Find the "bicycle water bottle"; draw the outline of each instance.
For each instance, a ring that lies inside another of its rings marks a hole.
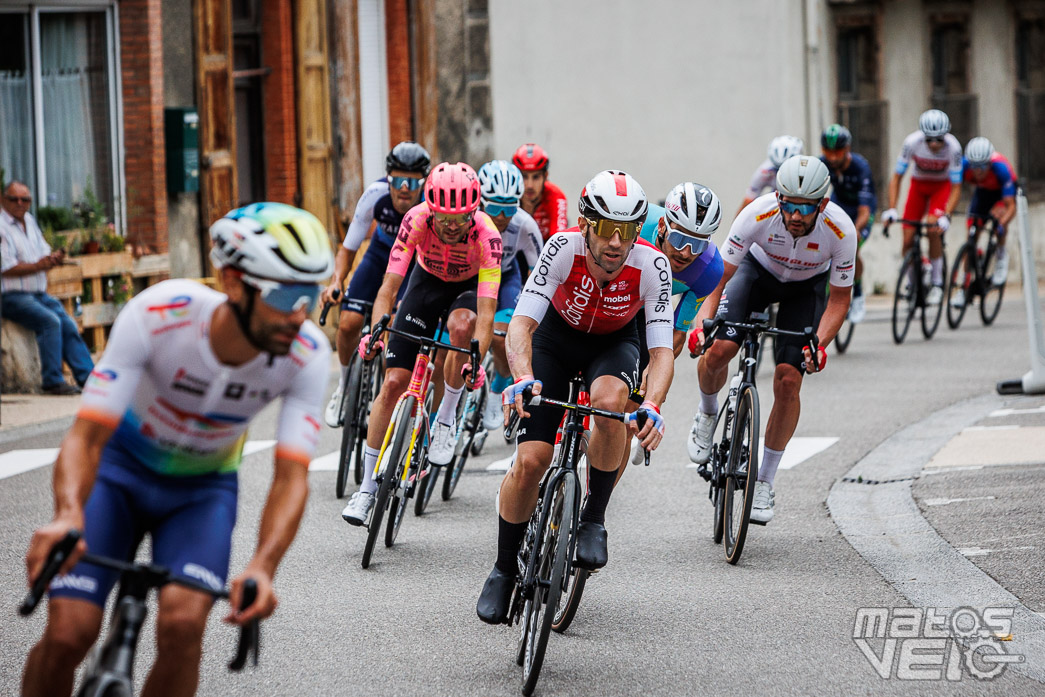
[[[733,378],[730,384],[728,396],[729,405],[731,411],[735,411],[737,397],[742,377],[738,372]]]
[[[928,288],[932,286],[932,265],[928,257],[922,256],[922,282],[924,287]]]

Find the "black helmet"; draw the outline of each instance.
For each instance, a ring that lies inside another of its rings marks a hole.
[[[417,172],[425,176],[429,173],[430,165],[430,156],[427,150],[417,143],[412,141],[404,141],[397,144],[389,153],[386,158],[386,173],[390,173],[394,169],[410,172]]]
[[[832,124],[825,129],[821,137],[821,144],[823,148],[833,150],[843,148],[851,144],[852,137],[850,132],[845,126],[838,124]]]

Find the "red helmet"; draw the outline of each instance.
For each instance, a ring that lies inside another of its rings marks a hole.
[[[543,149],[538,145],[534,143],[528,143],[519,147],[514,154],[511,161],[522,171],[534,171],[545,170],[548,168],[549,160]]]
[[[445,162],[438,165],[429,175],[426,180],[424,194],[429,207],[434,212],[450,214],[470,213],[478,208],[480,200],[480,183],[474,170],[467,163],[460,162],[453,164]]]

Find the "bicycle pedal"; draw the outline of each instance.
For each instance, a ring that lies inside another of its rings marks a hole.
[[[756,520],[753,518],[749,518],[749,522],[754,525],[765,526],[767,525],[767,522],[760,521]]]
[[[705,464],[697,467],[697,472],[705,481],[710,482],[712,478],[712,473]]]

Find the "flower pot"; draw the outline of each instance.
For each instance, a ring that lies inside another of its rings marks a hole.
[[[83,243],[83,254],[96,254],[100,252],[100,242],[96,240],[91,240]]]

